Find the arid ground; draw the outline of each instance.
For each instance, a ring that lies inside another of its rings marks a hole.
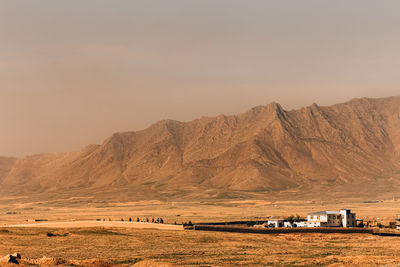
[[[142,220],[162,217],[169,224],[188,222],[243,220],[258,220],[276,216],[284,217],[293,214],[304,216],[310,211],[321,210],[336,210],[343,207],[350,208],[357,213],[357,217],[386,224],[394,219],[400,208],[399,202],[395,200],[372,201],[367,203],[356,201],[326,203],[313,201],[305,202],[231,201],[212,203],[147,201],[127,203],[97,203],[81,199],[74,199],[67,208],[55,202],[45,202],[35,203],[19,201],[19,205],[7,203],[4,199],[0,208],[0,256],[16,252],[20,252],[26,264],[61,263],[68,265],[124,265],[128,266],[143,260],[152,260],[171,263],[176,265],[227,266],[243,265],[252,266],[272,265],[285,266],[309,266],[322,265],[371,266],[378,265],[395,266],[400,260],[400,237],[383,237],[366,234],[281,234],[271,235],[205,232],[197,231],[177,231],[180,226],[172,226],[171,231],[167,225],[161,227],[150,225],[146,228],[138,229],[136,223],[126,221],[131,217],[134,222],[138,216]],[[34,222],[39,228],[8,227],[14,224],[27,224],[36,219],[50,220],[41,225]],[[90,221],[85,224],[79,222],[83,220]]]
[[[238,220],[261,220],[273,217],[284,217],[297,214],[303,217],[309,212],[321,210],[338,210],[342,208],[350,208],[357,214],[357,218],[385,223],[393,220],[400,211],[400,202],[396,199],[376,199],[371,197],[371,201],[351,200],[333,200],[329,203],[316,200],[304,201],[275,201],[253,200],[237,200],[190,202],[175,202],[145,201],[122,203],[108,203],[79,198],[70,200],[31,202],[27,199],[14,200],[0,199],[0,225],[19,224],[38,219],[43,219],[51,221],[83,221],[99,219],[109,221],[126,221],[131,217],[134,221],[138,217],[142,220],[156,218],[163,218],[166,223],[177,224],[190,221],[195,222],[225,221]]]
[[[128,266],[143,260],[151,260],[171,263],[176,265],[217,266],[236,266],[240,265],[253,266],[323,266],[327,265],[336,266],[375,266],[380,265],[397,266],[400,259],[400,238],[392,237],[381,237],[368,234],[283,234],[271,235],[203,232],[197,231],[170,231],[149,229],[105,228],[66,229],[62,230],[40,228],[2,228],[0,232],[0,256],[17,251],[21,253],[25,264],[56,263],[83,265],[114,265]],[[47,236],[50,232],[54,236]]]

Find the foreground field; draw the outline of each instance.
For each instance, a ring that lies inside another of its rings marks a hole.
[[[239,265],[256,266],[274,265],[279,266],[324,266],[328,265],[347,266],[399,266],[400,258],[400,237],[383,237],[366,234],[279,234],[271,235],[182,231],[180,226],[169,226],[173,223],[240,220],[260,220],[276,216],[284,217],[293,214],[306,216],[307,212],[319,210],[337,210],[344,207],[350,208],[357,213],[357,217],[370,221],[388,224],[400,211],[400,202],[396,199],[376,200],[366,201],[356,200],[324,202],[316,200],[300,201],[232,200],[221,201],[177,202],[145,201],[118,203],[99,202],[91,199],[76,199],[33,202],[29,199],[4,199],[0,200],[0,257],[10,253],[20,252],[27,265],[50,264],[63,263],[67,266],[75,265],[82,266],[108,266],[117,265],[128,266],[144,260],[152,260],[166,262],[177,265],[206,266],[235,266]],[[130,218],[142,221],[162,218],[167,225],[130,222],[126,222]],[[38,228],[23,228],[36,219],[49,221],[32,224]],[[17,224],[21,227],[6,227]],[[170,231],[174,229],[181,231]]]
[[[40,263],[43,256],[59,259],[53,263],[65,260],[90,260],[88,265],[117,265],[128,266],[143,260],[151,260],[167,262],[177,265],[189,265],[234,266],[238,265],[257,266],[315,266],[322,265],[343,266],[375,266],[379,265],[394,266],[400,261],[400,238],[392,237],[382,237],[365,234],[284,234],[270,235],[204,232],[190,231],[169,231],[150,229],[116,228],[78,228],[61,230],[38,228],[1,228],[0,233],[0,255],[4,255],[14,252],[20,252],[25,262],[31,264]],[[97,261],[93,259],[105,259],[105,261]]]

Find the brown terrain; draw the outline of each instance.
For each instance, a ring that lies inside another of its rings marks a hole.
[[[3,179],[7,176],[10,171],[16,160],[15,158],[7,157],[0,157],[0,184],[1,184]]]
[[[232,116],[205,117],[189,122],[181,122],[170,120],[161,121],[142,131],[134,132],[116,133],[101,145],[90,145],[79,151],[68,153],[34,155],[16,159],[10,158],[0,158],[0,188],[2,196],[26,196],[49,199],[66,199],[72,196],[93,197],[108,201],[133,201],[149,199],[171,200],[259,198],[264,199],[299,199],[316,195],[320,198],[349,198],[356,197],[370,199],[371,195],[394,197],[400,188],[400,96],[380,99],[355,99],[346,103],[323,107],[316,104],[302,109],[287,111],[275,103],[254,108],[243,114]]]
[[[26,266],[167,266],[396,266],[400,260],[399,237],[385,237],[368,234],[250,234],[207,232],[182,230],[180,223],[240,220],[263,220],[277,216],[283,217],[298,214],[303,217],[310,211],[350,208],[361,218],[376,226],[378,222],[387,226],[400,211],[400,97],[381,99],[356,99],[349,102],[328,107],[312,106],[287,112],[278,104],[257,107],[241,115],[199,119],[189,122],[161,121],[142,131],[115,134],[100,145],[91,145],[79,151],[68,153],[34,155],[21,158],[0,157],[0,267],[3,256],[17,252],[21,254],[20,264]],[[144,222],[146,218],[164,218],[164,225]],[[134,221],[138,216],[142,222],[128,222],[130,216]]]
[[[271,235],[185,231],[160,231],[156,230],[85,228],[57,230],[53,229],[0,229],[0,256],[17,251],[21,253],[22,258],[20,262],[25,266],[133,266],[158,267],[167,266],[287,266],[397,266],[400,259],[400,237],[384,237],[367,234],[278,234]],[[170,264],[155,264],[155,262],[165,262]]]

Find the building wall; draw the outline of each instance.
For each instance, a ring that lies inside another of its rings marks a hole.
[[[303,221],[299,222],[295,222],[296,226],[299,227],[307,227],[307,222]]]
[[[293,227],[292,223],[288,221],[284,221],[284,227],[290,227],[288,228]]]
[[[280,227],[284,227],[284,221],[282,220],[268,220],[268,226],[272,226],[276,228]]]
[[[356,218],[355,213],[351,213],[350,210],[341,210],[342,219],[342,223],[343,227],[356,227]]]
[[[307,226],[310,227],[340,227],[342,224],[342,219],[340,214],[326,214],[324,215],[308,215],[308,221]]]
[[[314,215],[312,214],[307,216],[307,226],[310,227],[356,227],[356,217],[355,213],[351,213],[351,209],[343,209],[337,214],[331,214],[334,212],[329,212],[328,214],[324,214]]]
[[[327,226],[330,227],[341,227],[342,225],[342,218],[340,214],[328,214],[327,222]]]
[[[309,222],[307,223],[307,227],[321,227],[321,223],[317,221],[312,221],[314,222]]]

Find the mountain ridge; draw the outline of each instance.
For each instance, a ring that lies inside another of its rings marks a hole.
[[[296,197],[325,190],[334,194],[339,192],[349,196],[355,193],[354,186],[363,194],[382,193],[389,190],[393,194],[400,186],[400,97],[379,98],[381,99],[361,98],[330,106],[320,106],[315,103],[308,107],[287,111],[274,102],[265,106],[258,106],[238,115],[219,115],[215,117],[204,117],[187,122],[171,120],[162,120],[141,131],[116,133],[99,145],[90,145],[76,152],[34,155],[11,160],[0,159],[0,190],[2,194],[15,195],[51,194],[74,195],[114,196],[120,194],[117,198],[165,199],[222,197],[258,195],[272,197],[279,197],[286,192],[297,192]]]

